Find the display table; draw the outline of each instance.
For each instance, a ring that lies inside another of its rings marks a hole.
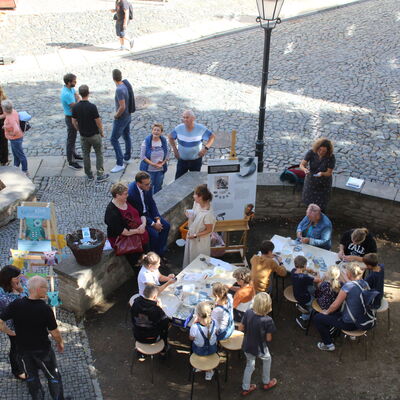
[[[173,323],[180,326],[186,326],[189,322],[194,311],[195,306],[202,301],[214,301],[212,294],[212,284],[216,282],[220,282],[231,286],[235,281],[232,275],[235,266],[218,259],[203,255],[200,255],[177,275],[177,281],[166,288],[159,296],[163,309],[168,317],[172,319]]]

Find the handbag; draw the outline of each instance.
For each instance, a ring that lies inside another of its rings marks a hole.
[[[115,242],[114,249],[115,253],[117,256],[134,253],[142,253],[143,251],[141,236],[140,234],[134,234],[129,236],[121,235],[118,236]]]

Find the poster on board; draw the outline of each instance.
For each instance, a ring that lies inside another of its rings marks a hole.
[[[255,205],[257,180],[257,159],[254,157],[239,157],[238,160],[227,160],[223,159],[215,160],[209,160],[208,165],[208,187],[213,195],[212,205],[213,205],[214,214],[218,220],[228,220],[243,219],[245,207],[249,204]]]

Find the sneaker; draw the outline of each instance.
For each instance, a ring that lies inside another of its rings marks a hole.
[[[358,339],[354,336],[348,336],[350,340],[355,341]]]
[[[30,178],[30,175],[28,171],[26,171],[24,172],[27,178]]]
[[[134,45],[134,39],[133,39],[129,41],[130,48],[132,51],[132,49]]]
[[[68,166],[73,169],[78,170],[82,169],[82,166],[76,162],[70,162]]]
[[[145,355],[139,352],[137,352],[137,360],[141,362],[145,361]]]
[[[96,182],[101,183],[99,182],[103,182],[107,180],[108,180],[109,176],[109,174],[102,174],[104,175],[97,176]]]
[[[334,344],[326,345],[322,342],[318,342],[317,345],[318,348],[323,351],[333,351],[335,350],[335,346]]]
[[[214,374],[214,371],[212,370],[210,371],[206,371],[205,374],[205,380],[210,381],[211,381]]]
[[[92,176],[86,176],[87,181],[89,181],[89,182],[94,180],[94,177]]]
[[[75,161],[76,160],[83,160],[83,157],[81,155],[77,154],[74,156]]]
[[[301,329],[306,330],[307,328],[307,321],[304,321],[301,317],[297,317],[299,318],[296,318],[296,322],[299,326]]]
[[[309,314],[309,310],[301,306],[300,304],[296,303],[296,307],[298,311],[299,310],[302,314]]]
[[[123,162],[126,164],[130,164],[131,163],[131,159],[127,160],[123,160]]]
[[[123,171],[125,169],[124,166],[117,165],[109,172],[113,173],[117,173]]]

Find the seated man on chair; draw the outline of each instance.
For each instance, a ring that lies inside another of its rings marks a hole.
[[[133,333],[136,340],[142,343],[154,343],[162,339],[164,340],[165,346],[163,351],[164,355],[168,348],[168,334],[169,320],[167,316],[160,306],[157,298],[159,291],[156,285],[147,283],[143,291],[143,296],[138,296],[134,301],[131,308],[131,313],[133,329]]]
[[[170,228],[170,224],[160,216],[155,202],[153,198],[151,187],[151,179],[149,173],[140,170],[135,177],[135,182],[130,183],[128,189],[128,202],[136,208],[140,214],[145,216],[147,221],[147,229],[150,239],[150,250],[155,252],[161,257],[163,257],[166,251],[167,240]]]

